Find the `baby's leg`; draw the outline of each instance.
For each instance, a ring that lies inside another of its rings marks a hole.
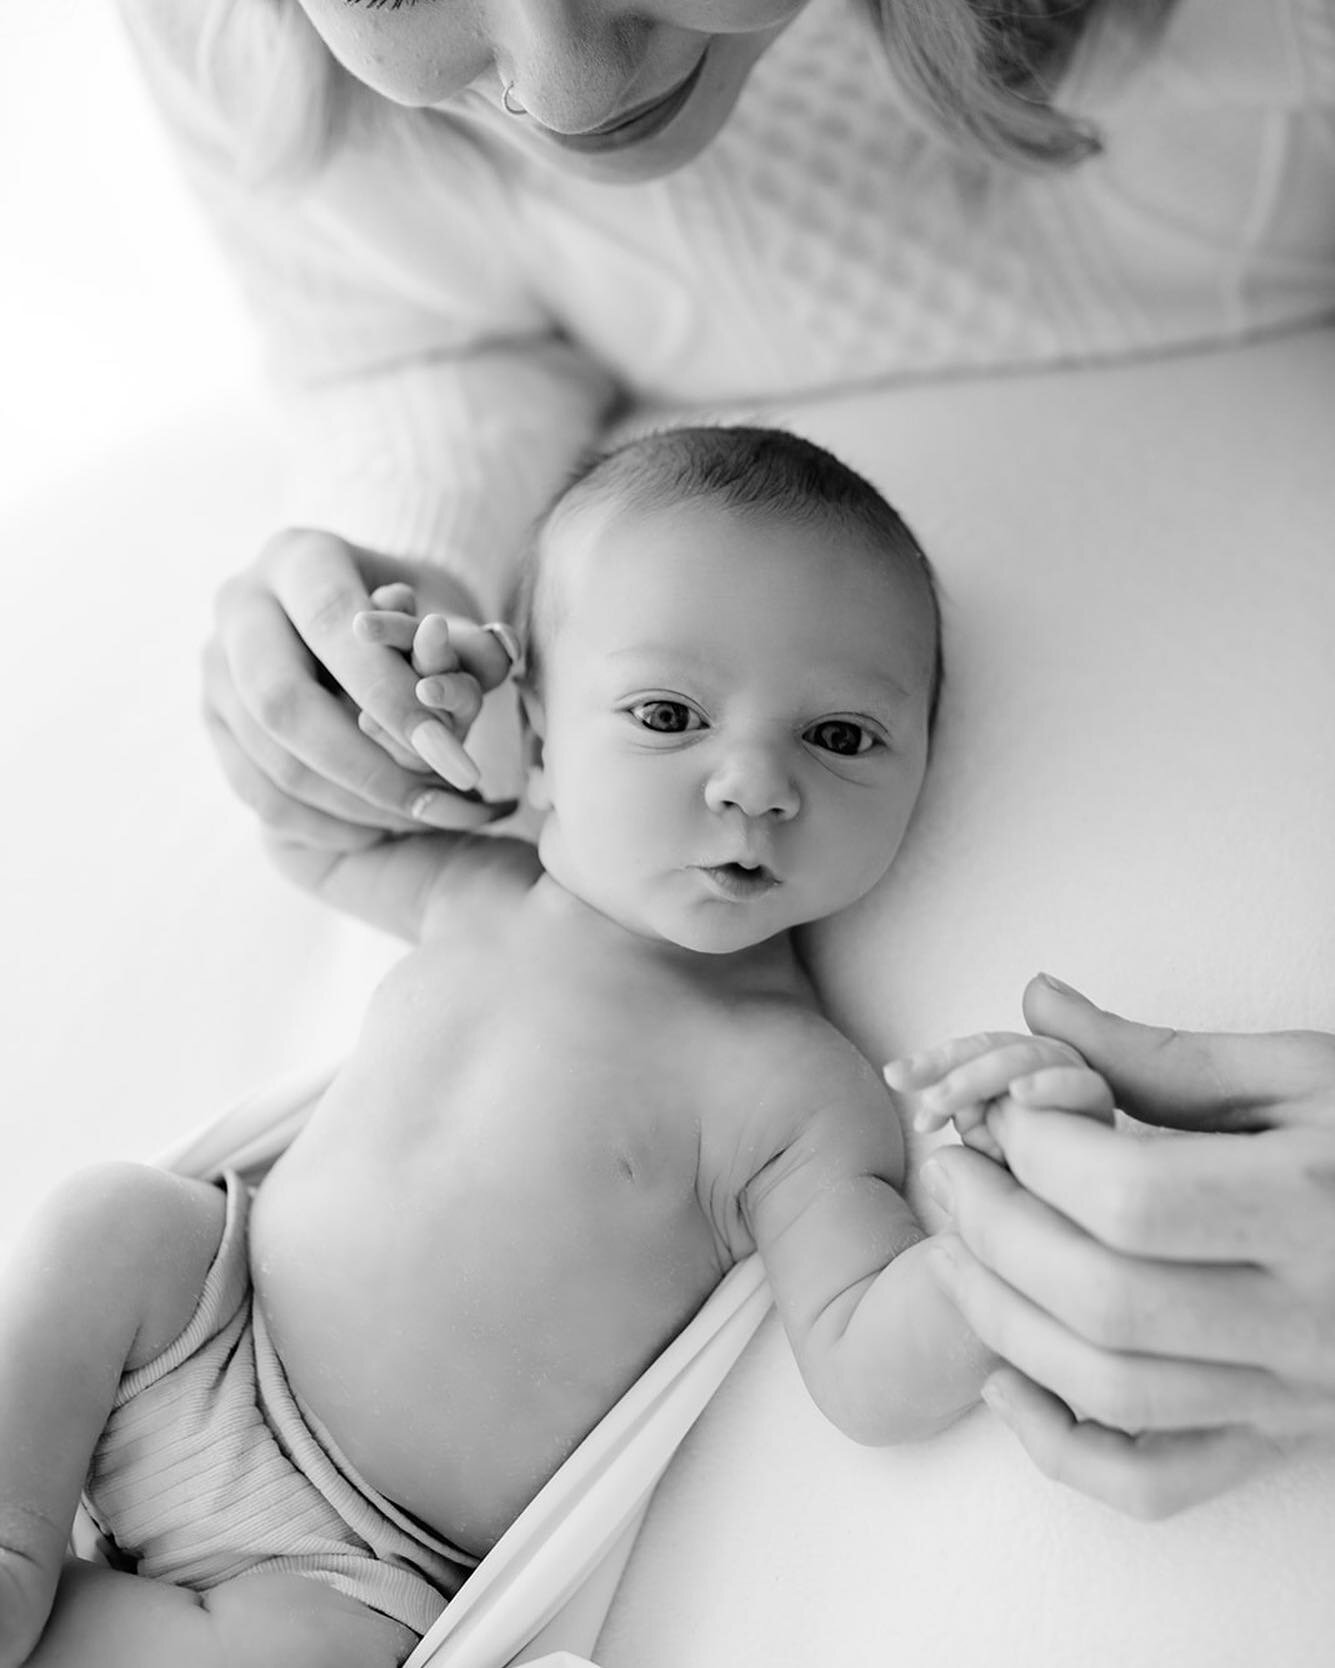
[[[397,1668],[418,1642],[413,1631],[314,1579],[292,1574],[260,1574],[233,1579],[201,1595],[182,1587],[71,1561],[65,1568],[48,1624],[26,1668]]]
[[[24,1662],[36,1645],[60,1577],[73,1518],[95,1445],[108,1416],[123,1371],[153,1358],[183,1331],[196,1307],[222,1232],[226,1202],[218,1189],[143,1166],[116,1163],[81,1172],[62,1184],[38,1212],[0,1277],[0,1668]]]

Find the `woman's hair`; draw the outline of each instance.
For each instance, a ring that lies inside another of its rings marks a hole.
[[[522,556],[505,613],[524,644],[525,673],[534,682],[541,678],[544,643],[557,625],[554,582],[546,557],[551,531],[587,505],[610,503],[645,515],[694,502],[712,503],[743,517],[778,519],[789,525],[829,531],[858,542],[873,562],[909,571],[920,585],[929,606],[932,635],[932,675],[929,704],[929,733],[935,722],[943,675],[941,612],[936,578],[926,554],[905,521],[870,482],[824,448],[788,431],[758,426],[713,424],[678,426],[651,431],[605,451],[590,451],[577,465],[538,520]]]
[[[1162,26],[1176,0],[859,0],[884,45],[891,72],[917,118],[967,155],[1030,167],[1071,165],[1100,148],[1090,126],[1058,110],[1052,102],[1077,47],[1094,27],[1122,23],[1148,42]],[[241,139],[241,165],[250,179],[295,178],[320,164],[340,138],[350,101],[361,93],[360,85],[339,66],[295,0],[197,0],[206,9],[197,69]]]
[[[1120,22],[1148,43],[1161,31],[1176,0],[860,0],[882,37],[890,70],[911,110],[928,126],[964,152],[1029,168],[1073,165],[1101,148],[1093,126],[1059,110],[1052,102],[1077,48],[1091,31]]]
[[[208,98],[216,105],[237,140],[237,166],[247,182],[257,185],[297,182],[318,169],[343,136],[348,106],[360,86],[338,63],[296,0],[197,0],[205,13],[193,69]]]

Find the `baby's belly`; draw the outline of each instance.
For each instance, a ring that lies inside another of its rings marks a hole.
[[[694,1178],[635,1177],[609,1152],[603,1161],[584,1144],[526,1138],[524,1152],[509,1149],[493,1127],[483,1142],[470,1127],[404,1135],[361,1117],[377,1139],[352,1141],[336,1118],[326,1139],[314,1128],[295,1144],[261,1187],[251,1232],[256,1291],[294,1388],[366,1481],[454,1543],[479,1553],[489,1546],[604,1413],[698,1308],[724,1270],[725,1258],[696,1200]]]

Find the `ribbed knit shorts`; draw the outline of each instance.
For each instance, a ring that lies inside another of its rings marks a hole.
[[[250,1193],[237,1177],[228,1174],[225,1229],[195,1314],[181,1335],[157,1359],[125,1375],[91,1464],[84,1501],[99,1529],[140,1574],[203,1591],[246,1574],[293,1572],[320,1581],[421,1633],[427,1632],[477,1560],[435,1537],[360,1479],[320,1426],[296,1401],[252,1297],[246,1240]]]

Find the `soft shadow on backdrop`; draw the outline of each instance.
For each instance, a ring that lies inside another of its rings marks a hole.
[[[285,944],[333,928],[268,875],[249,827],[217,778],[197,719],[197,666],[212,589],[272,528],[275,477],[250,328],[166,149],[109,3],[46,0],[7,14],[0,73],[0,417],[0,546],[10,578],[8,628],[0,665],[0,781],[0,908],[5,952],[0,967],[0,1073],[6,1153],[0,1168],[0,1247],[48,1181],[97,1156],[147,1155],[252,1085],[311,1058],[310,1048],[337,1052],[353,1013],[296,1015],[271,995],[286,988],[300,1011],[306,979],[283,980]],[[264,963],[272,982],[250,989],[236,975],[249,956]],[[372,978],[377,945],[363,953]]]

